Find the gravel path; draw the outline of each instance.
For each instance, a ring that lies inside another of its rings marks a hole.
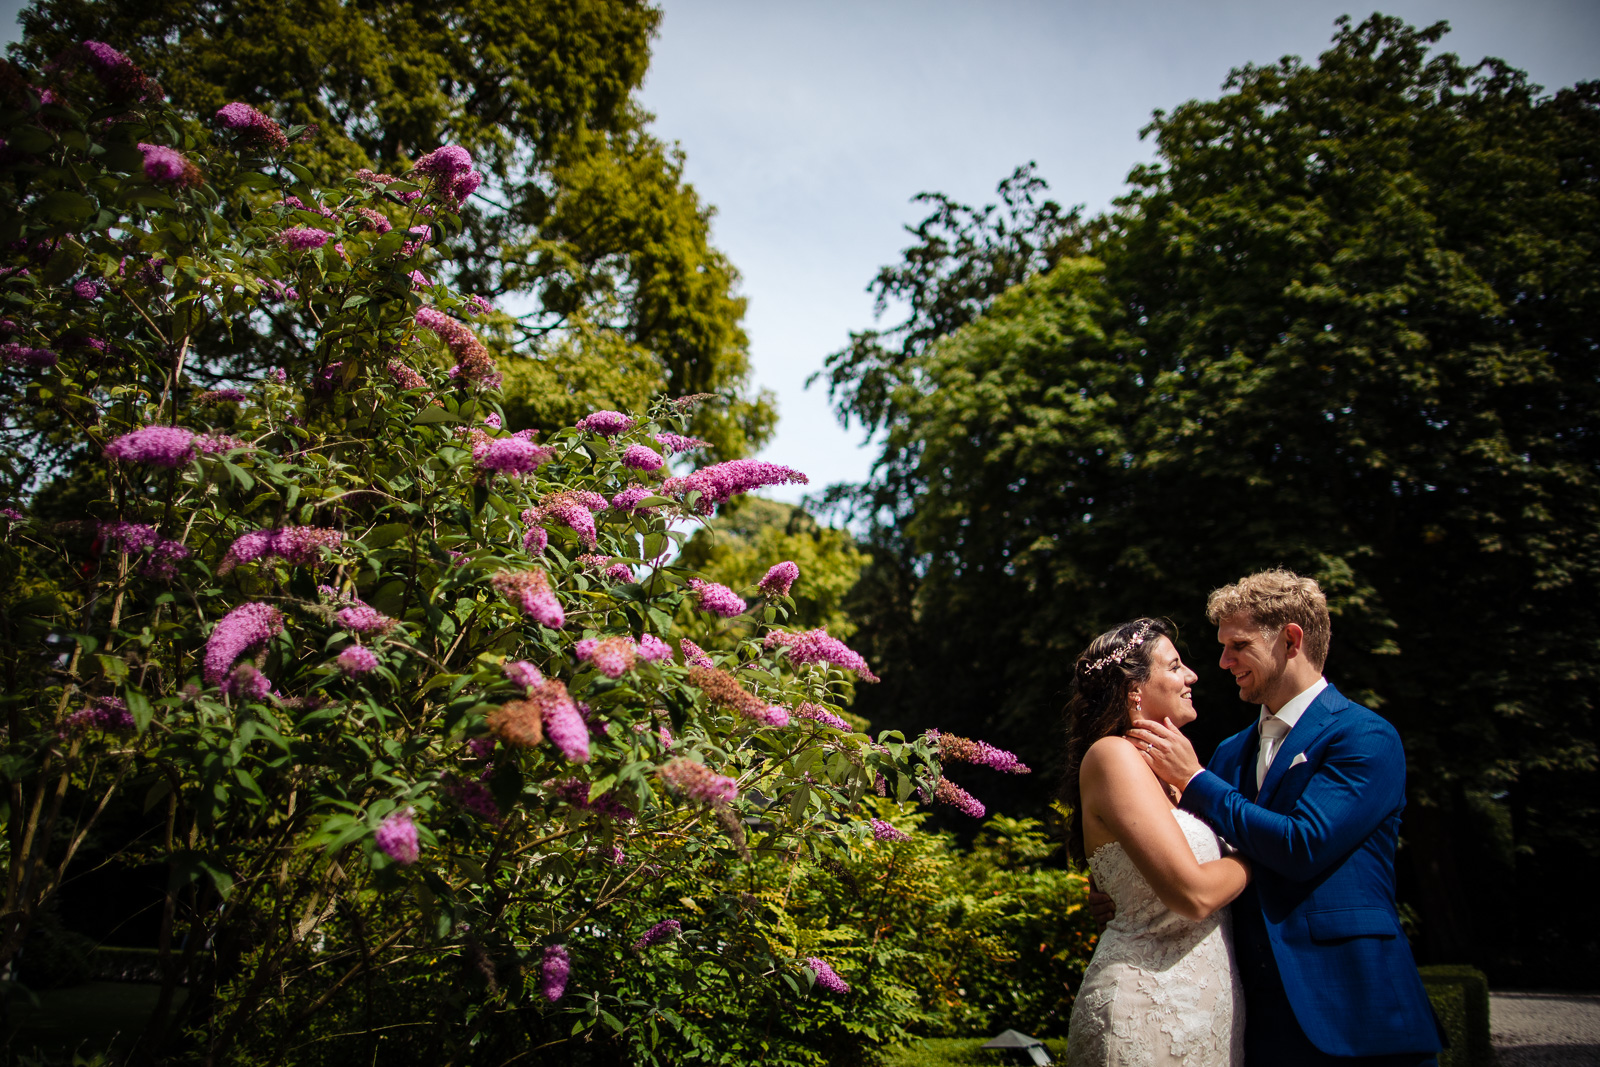
[[[1499,991],[1490,993],[1490,1006],[1492,1040],[1500,1067],[1600,1067],[1600,994],[1577,994]]]

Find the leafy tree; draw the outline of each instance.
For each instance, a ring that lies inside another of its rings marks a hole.
[[[1600,86],[1590,82],[1549,95],[1497,59],[1471,65],[1430,49],[1446,32],[1376,15],[1357,25],[1344,19],[1316,65],[1295,59],[1234,71],[1219,100],[1190,102],[1152,121],[1158,160],[1131,173],[1132,192],[1090,232],[1089,257],[1064,259],[994,301],[984,314],[935,343],[849,371],[838,395],[865,422],[886,412],[885,469],[867,502],[899,520],[861,584],[862,640],[887,679],[855,706],[883,724],[962,726],[995,715],[1014,744],[1054,726],[1071,656],[1095,632],[1133,614],[1167,613],[1184,625],[1195,661],[1210,661],[1211,641],[1200,611],[1207,590],[1259,567],[1284,564],[1322,580],[1335,610],[1334,681],[1396,721],[1410,753],[1407,892],[1419,906],[1426,951],[1438,958],[1477,959],[1502,973],[1577,980],[1576,964],[1600,944],[1593,917],[1543,914],[1508,903],[1600,871],[1594,645],[1600,638],[1595,353]],[[1226,680],[1201,669],[1201,745],[1243,724]],[[888,408],[847,391],[870,373],[893,378]],[[947,299],[937,276],[917,300],[931,306]]]
[[[769,436],[776,417],[769,396],[748,392],[749,368],[736,270],[709,242],[710,211],[682,178],[682,156],[653,137],[633,95],[644,76],[660,11],[637,0],[499,0],[489,3],[346,3],[300,0],[280,4],[181,2],[152,5],[136,0],[37,0],[20,15],[25,38],[13,53],[39,66],[84,39],[116,41],[162,86],[179,112],[202,121],[233,100],[255,105],[282,123],[316,126],[319,136],[294,156],[322,186],[333,186],[357,169],[399,170],[446,141],[468,148],[486,178],[459,215],[429,276],[493,300],[509,314],[489,342],[508,361],[508,412],[518,426],[563,424],[574,407],[614,407],[655,391],[719,394],[697,414],[694,430],[726,458],[749,453]],[[190,373],[232,377],[257,374],[315,335],[315,327],[281,314],[241,335],[199,334]]]

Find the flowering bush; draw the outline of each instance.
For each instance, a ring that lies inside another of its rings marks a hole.
[[[164,812],[164,834],[125,860],[165,864],[171,874],[160,938],[164,993],[143,1040],[152,1050],[195,1033],[215,1063],[243,1045],[281,1042],[342,1012],[341,1000],[421,958],[462,959],[484,982],[435,1023],[445,1040],[472,1044],[628,1033],[629,1044],[671,1046],[655,1008],[600,986],[584,971],[611,912],[684,870],[840,855],[881,837],[862,799],[946,796],[937,739],[856,733],[837,713],[852,676],[873,680],[866,662],[823,630],[788,632],[790,572],[763,581],[754,633],[705,653],[674,622],[697,609],[731,617],[748,610],[741,594],[670,562],[689,522],[751,488],[804,480],[794,469],[739,460],[674,475],[662,451],[684,458],[692,401],[657,400],[646,412],[595,412],[575,426],[506,430],[494,362],[468,322],[482,300],[412,280],[460,224],[456,211],[477,180],[465,151],[443,145],[400,176],[353,174],[336,188],[316,188],[290,156],[301,135],[242,103],[223,107],[210,130],[181,122],[138,71],[104,77],[95,50],[48,75],[8,68],[0,196],[5,202],[4,328],[21,352],[0,374],[10,419],[0,445],[6,513],[0,552],[9,730],[5,738],[9,882],[0,925],[0,964],[11,958],[104,811],[132,803]],[[260,375],[213,357],[236,323],[281,320],[295,341],[279,369]],[[854,982],[770,942],[757,980],[805,996],[844,995]],[[756,920],[735,908],[713,918],[727,936]],[[171,1010],[178,982],[190,988],[181,1013]]]

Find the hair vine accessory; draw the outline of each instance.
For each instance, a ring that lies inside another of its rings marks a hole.
[[[1084,673],[1092,673],[1110,664],[1119,664],[1135,649],[1143,644],[1154,623],[1147,619],[1130,638],[1127,644],[1115,651],[1091,663],[1084,668]]]

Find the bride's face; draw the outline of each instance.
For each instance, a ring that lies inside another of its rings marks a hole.
[[[1139,714],[1145,718],[1157,721],[1169,718],[1174,726],[1180,728],[1197,718],[1192,701],[1192,687],[1198,678],[1197,674],[1186,666],[1170,640],[1162,635],[1154,645],[1150,660],[1150,677],[1133,689],[1140,697]]]

